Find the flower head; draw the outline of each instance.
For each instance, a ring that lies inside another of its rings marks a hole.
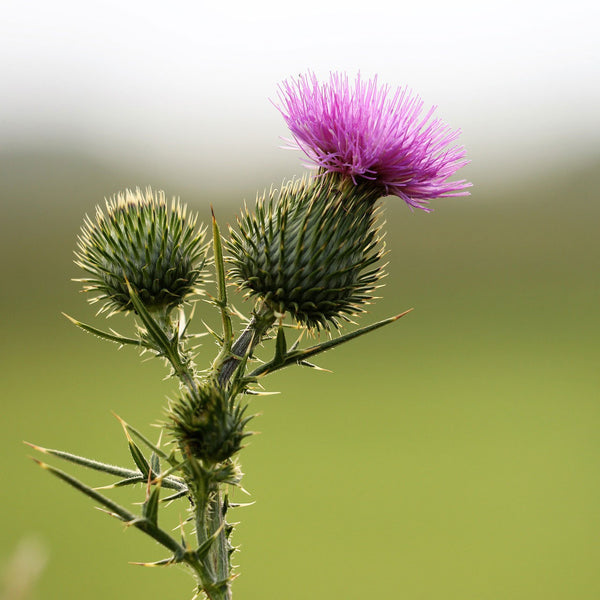
[[[106,202],[106,212],[97,206],[95,221],[86,218],[79,237],[75,263],[91,276],[81,280],[84,284],[84,291],[98,294],[90,300],[104,302],[102,310],[123,311],[133,310],[129,289],[130,285],[138,293],[142,302],[150,310],[169,310],[183,303],[188,296],[196,291],[203,282],[202,270],[205,264],[206,248],[203,242],[205,231],[196,229],[196,217],[187,215],[187,209],[174,199],[169,207],[166,201],[164,192],[155,192],[148,188],[145,193],[138,189],[118,194]]]
[[[253,434],[244,430],[246,425],[255,415],[246,415],[247,405],[233,402],[223,387],[207,382],[196,389],[184,391],[171,405],[168,412],[169,420],[168,427],[184,453],[189,451],[195,458],[214,463],[224,461],[230,458],[241,449],[243,440]]]
[[[333,173],[316,178],[305,177],[287,183],[279,190],[273,190],[259,198],[254,212],[247,211],[238,219],[239,233],[232,229],[229,246],[232,268],[230,272],[244,290],[262,300],[275,312],[288,313],[298,322],[312,329],[339,327],[340,321],[364,311],[364,306],[373,299],[372,295],[382,274],[382,268],[376,265],[383,251],[376,222],[378,214],[375,204],[377,198],[370,189],[340,180]]]
[[[405,88],[399,88],[394,92],[387,86],[379,86],[376,78],[364,80],[358,75],[354,83],[350,83],[346,74],[332,73],[327,83],[320,83],[312,72],[295,80],[284,81],[279,87],[280,110],[293,136],[296,145],[319,167],[325,171],[338,173],[355,181],[368,180],[381,189],[381,195],[395,195],[403,199],[409,206],[429,210],[427,206],[429,200],[442,197],[468,195],[467,189],[471,184],[464,180],[449,182],[449,178],[460,168],[468,163],[464,146],[453,145],[460,133],[451,129],[439,119],[432,119],[435,106],[423,114],[424,102]]]

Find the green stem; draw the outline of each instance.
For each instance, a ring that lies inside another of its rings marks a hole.
[[[198,583],[198,591],[203,592],[211,600],[231,600],[230,568],[227,535],[223,521],[223,512],[219,484],[214,478],[212,465],[206,465],[198,462],[185,447],[182,454],[188,457],[186,472],[186,479],[194,504],[196,532],[198,546],[197,550],[186,553],[184,560],[195,572]],[[193,393],[198,392],[198,384],[191,361],[179,342],[173,344],[173,326],[168,314],[159,317],[155,322],[160,330],[155,336],[181,383]]]
[[[198,546],[200,554],[199,559],[199,565],[201,569],[194,568],[200,580],[200,587],[210,600],[232,600],[230,583],[231,569],[229,557],[227,534],[224,521],[222,497],[219,484],[211,480],[210,473],[200,467],[194,472],[195,494],[195,521]],[[208,545],[208,552],[200,551]]]
[[[198,591],[203,592],[211,600],[231,600],[231,575],[229,533],[225,520],[225,507],[220,483],[215,478],[212,465],[199,461],[190,454],[189,449],[183,448],[183,454],[188,456],[186,478],[194,503],[196,533],[198,549],[187,553],[184,560],[195,572],[198,582]],[[249,355],[275,321],[274,312],[262,302],[254,312],[250,323],[231,347],[228,334],[224,339],[222,352],[217,359],[213,368],[220,384],[225,386],[243,359]],[[171,364],[182,385],[186,387],[193,393],[198,391],[198,384],[191,361],[179,343],[173,343],[173,326],[168,314],[162,315],[157,319],[144,314],[149,330]],[[228,319],[223,302],[224,334],[228,333],[227,327]]]
[[[243,357],[250,354],[255,347],[262,341],[264,335],[273,324],[276,318],[272,310],[262,303],[255,312],[250,322],[233,345],[231,351],[232,356],[226,359],[219,368],[218,380],[221,385],[225,386],[235,371],[242,358]]]
[[[176,375],[184,386],[188,388],[190,392],[194,393],[198,391],[198,384],[195,377],[193,368],[190,367],[191,361],[178,339],[176,344],[170,343],[165,345],[163,350]],[[167,340],[171,340],[171,336],[173,336],[173,323],[169,313],[157,315],[156,319]]]
[[[218,581],[227,581],[231,575],[231,569],[226,527],[224,519],[224,515],[222,495],[220,487],[217,487],[210,499],[208,516],[212,532],[220,531],[214,543],[211,547],[209,553],[209,559],[214,569]],[[224,598],[231,598],[230,586],[228,581],[225,587],[227,592]]]

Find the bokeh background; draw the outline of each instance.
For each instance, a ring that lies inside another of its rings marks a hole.
[[[394,197],[385,200],[389,274],[380,299],[360,324],[414,307],[415,311],[395,324],[324,356],[318,363],[334,373],[294,370],[273,376],[267,384],[282,394],[255,399],[260,434],[243,453],[246,486],[256,504],[243,510],[235,539],[241,546],[237,599],[409,598],[423,600],[595,600],[600,597],[600,328],[599,299],[600,51],[597,33],[600,11],[592,0],[393,3],[307,0],[301,4],[133,0],[96,2],[4,0],[0,25],[0,227],[2,416],[0,420],[0,559],[4,572],[2,600],[24,598],[16,588],[39,572],[30,599],[191,598],[193,581],[182,571],[134,568],[127,563],[164,557],[152,542],[95,511],[92,503],[34,466],[22,439],[124,464],[129,451],[111,409],[151,435],[173,385],[158,362],[141,362],[134,350],[121,350],[79,332],[61,316],[61,311],[100,324],[70,278],[79,276],[71,255],[82,217],[106,197],[126,187],[151,185],[181,197],[206,220],[211,202],[222,225],[232,223],[244,199],[303,170],[299,154],[279,149],[287,131],[272,103],[278,81],[311,68],[322,77],[331,69],[373,75],[394,86],[409,85],[453,127],[460,127],[472,162],[463,175],[475,183],[470,198],[438,201],[432,214],[411,211]],[[108,483],[90,473],[76,472],[91,485]],[[198,361],[209,361],[215,349],[207,342]],[[166,518],[176,522],[182,509],[174,505]],[[135,497],[120,491],[116,496],[129,503]]]

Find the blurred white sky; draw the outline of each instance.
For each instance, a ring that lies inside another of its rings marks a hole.
[[[510,172],[522,174],[564,161],[580,159],[586,153],[600,157],[600,10],[595,0],[510,0],[403,1],[306,0],[300,3],[137,0],[2,0],[0,20],[0,144],[4,147],[75,142],[82,151],[111,156],[111,160],[153,165],[215,185],[225,174],[229,178],[276,170],[300,171],[299,155],[278,149],[286,130],[281,117],[267,99],[275,97],[277,82],[310,68],[323,77],[330,69],[379,75],[381,80],[394,86],[410,85],[427,103],[439,105],[439,113],[453,128],[460,128],[473,162],[470,177],[481,172],[504,180]]]

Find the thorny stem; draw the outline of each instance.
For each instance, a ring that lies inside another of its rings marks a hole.
[[[230,565],[227,536],[224,519],[224,508],[221,491],[218,487],[211,496],[209,506],[209,519],[212,531],[220,531],[220,534],[209,552],[209,557],[213,566],[218,581],[223,581],[230,577]]]
[[[200,569],[194,568],[200,581],[199,589],[203,591],[210,600],[231,600],[230,573],[230,566],[227,537],[224,525],[223,505],[219,485],[210,479],[210,473],[202,469],[198,469],[194,478],[195,491],[194,495],[196,532],[199,549],[207,544],[212,536],[218,535],[211,544],[207,553],[199,558]]]
[[[196,532],[197,541],[199,550],[208,544],[208,551],[195,553],[195,560],[187,560],[188,565],[194,570],[198,579],[198,591],[205,593],[209,600],[232,600],[230,581],[231,574],[230,557],[230,550],[221,485],[213,477],[211,469],[196,463],[192,456],[188,474],[193,492]],[[275,313],[262,302],[254,312],[251,321],[232,346],[228,357],[217,368],[219,385],[225,386],[236,370],[241,360],[251,352],[262,340],[265,334],[275,321]],[[181,383],[193,393],[198,391],[198,382],[182,347],[178,344],[165,349],[167,357]],[[168,337],[173,331],[171,323],[167,316],[159,325]]]
[[[180,342],[176,345],[172,347],[163,348],[167,359],[171,365],[176,375],[180,380],[182,384],[188,388],[193,393],[198,391],[198,384],[195,378],[193,369],[189,367],[190,361],[186,354],[188,353],[182,348]],[[157,321],[168,338],[173,334],[173,323],[168,313],[165,315],[157,315]]]
[[[242,357],[248,354],[261,342],[264,335],[271,326],[275,322],[276,318],[272,310],[263,303],[254,314],[251,320],[235,342],[232,347],[231,356],[224,362],[220,370],[218,379],[220,384],[224,386],[234,373]]]
[[[195,572],[198,582],[198,594],[204,593],[211,600],[231,600],[230,567],[227,536],[224,525],[223,507],[219,483],[214,480],[210,466],[206,468],[188,453],[188,461],[187,477],[193,500],[198,550],[187,553],[184,560]],[[178,340],[177,344],[160,344],[177,377],[183,386],[187,387],[191,393],[197,392],[199,385],[187,353]],[[173,341],[173,323],[167,315],[157,320],[160,328],[167,338]]]

